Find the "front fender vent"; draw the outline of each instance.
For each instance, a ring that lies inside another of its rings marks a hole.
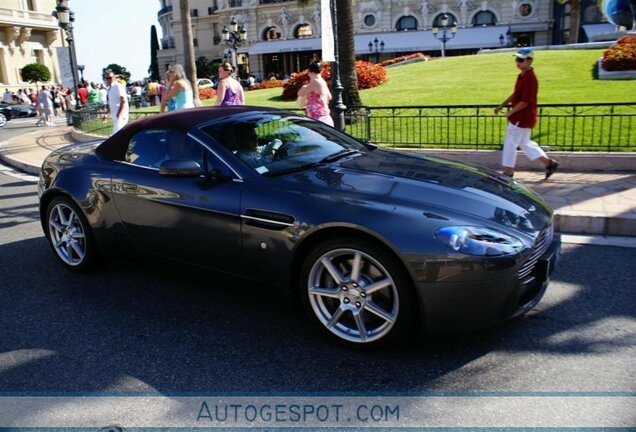
[[[246,225],[272,230],[281,230],[294,225],[295,218],[289,215],[280,213],[263,210],[253,209],[246,209],[245,213],[241,217]]]

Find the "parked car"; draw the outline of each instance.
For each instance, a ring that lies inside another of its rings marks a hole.
[[[204,78],[200,78],[197,80],[197,84],[198,88],[213,88],[214,86],[214,84],[212,80]]]
[[[560,237],[554,234],[553,210],[534,192],[512,178],[490,170],[453,161],[380,149],[317,121],[287,111],[242,106],[191,109],[162,114],[136,121],[104,141],[74,145],[52,152],[43,163],[38,190],[42,227],[56,259],[69,270],[80,271],[100,262],[103,256],[132,249],[223,272],[282,288],[298,296],[314,324],[336,340],[356,346],[370,347],[403,341],[419,326],[430,332],[474,330],[523,314],[540,302],[560,252]]]
[[[4,127],[9,119],[10,121],[13,116],[13,112],[10,105],[9,105],[2,103],[0,105],[0,128]]]
[[[33,117],[37,116],[37,112],[35,104],[29,103],[18,103],[16,104],[9,104],[14,118],[23,117]]]

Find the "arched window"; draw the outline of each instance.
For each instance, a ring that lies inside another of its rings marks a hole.
[[[294,37],[297,38],[305,38],[310,37],[313,35],[313,31],[310,25],[305,23],[306,24],[301,24],[297,26],[294,32]]]
[[[494,26],[496,23],[496,17],[492,12],[488,11],[479,11],[473,18],[473,26]]]
[[[416,18],[410,15],[408,16],[404,16],[399,19],[397,23],[396,29],[399,31],[416,30],[417,28],[417,22]]]
[[[273,26],[266,29],[263,34],[263,40],[276,40],[281,38],[282,34],[279,28],[275,26]]]
[[[456,17],[452,14],[448,13],[443,13],[436,16],[433,22],[433,27],[443,27],[442,22],[442,21],[446,15],[447,19],[447,23],[446,26],[449,27],[456,25],[457,21]]]

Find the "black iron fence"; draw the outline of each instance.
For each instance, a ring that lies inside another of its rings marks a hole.
[[[502,112],[495,116],[492,105],[456,106],[365,107],[350,110],[347,114],[347,133],[382,146],[413,148],[479,149],[500,149],[506,132],[506,119]],[[532,139],[542,145],[558,151],[636,151],[636,103],[597,104],[547,104],[539,106],[539,121],[532,134]]]
[[[501,148],[506,129],[506,117],[501,113],[495,116],[492,105],[481,105],[463,106],[362,107],[348,110],[346,114],[346,131],[353,136],[385,147],[418,148],[470,149],[496,150]],[[539,106],[539,121],[532,134],[532,139],[541,145],[557,151],[608,151],[613,152],[636,151],[636,103],[595,104],[547,104]],[[77,111],[74,115],[74,125],[83,131],[107,136],[113,128],[108,118],[104,124],[104,107],[94,106]],[[152,112],[131,111],[130,120],[156,113]]]

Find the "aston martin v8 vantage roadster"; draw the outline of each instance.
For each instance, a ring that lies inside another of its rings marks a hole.
[[[537,194],[515,180],[484,168],[437,158],[384,150],[296,113],[258,107],[196,108],[158,115],[134,122],[104,141],[72,145],[51,153],[43,164],[39,184],[41,224],[57,261],[70,270],[83,271],[123,247],[281,287],[299,298],[316,327],[338,341],[355,346],[370,347],[400,342],[419,327],[429,332],[452,332],[478,329],[522,314],[540,302],[560,252],[560,239],[554,232],[552,209]]]

